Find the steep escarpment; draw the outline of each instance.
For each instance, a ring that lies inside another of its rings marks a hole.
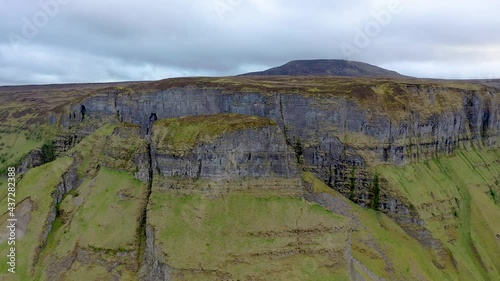
[[[282,132],[275,122],[260,117],[234,114],[220,114],[222,115],[199,116],[176,119],[167,119],[156,122],[153,128],[153,152],[155,156],[154,169],[160,174],[166,176],[183,176],[189,178],[220,180],[218,179],[251,178],[267,178],[276,177],[280,178],[299,177],[295,154],[291,148],[287,146]]]
[[[500,230],[494,218],[500,216],[500,210],[496,195],[499,189],[500,169],[497,150],[490,151],[457,151],[455,156],[436,158],[428,162],[411,164],[404,167],[389,165],[382,166],[377,169],[380,177],[388,180],[388,188],[400,190],[404,198],[414,206],[414,210],[421,218],[420,224],[428,229],[427,233],[420,233],[416,239],[409,235],[407,228],[403,229],[401,223],[395,224],[393,219],[374,211],[363,209],[347,200],[337,192],[331,189],[310,173],[305,175],[306,189],[310,192],[305,197],[318,203],[330,210],[350,218],[352,231],[350,236],[352,272],[352,276],[364,275],[366,280],[376,280],[380,278],[387,280],[495,280],[499,278],[499,261],[496,257],[500,248],[500,241],[496,237]],[[376,278],[368,277],[371,271]],[[358,260],[363,265],[359,267]]]
[[[499,97],[497,90],[476,84],[443,81],[298,77],[176,79],[114,87],[76,94],[74,98],[39,93],[34,100],[52,103],[39,108],[52,110],[42,114],[36,110],[0,112],[12,125],[0,124],[0,164],[19,166],[19,183],[20,251],[26,254],[19,261],[20,280],[203,280],[287,279],[312,280],[497,280],[500,267],[495,256],[499,248],[500,231],[492,219],[499,216],[500,172],[498,167]],[[7,247],[3,238],[6,234],[0,232],[0,246]],[[14,126],[16,116],[22,116],[18,127]],[[55,175],[45,184],[45,174]]]
[[[291,196],[300,196],[302,192],[300,171],[296,156],[292,148],[287,145],[283,133],[274,121],[262,117],[236,114],[217,114],[164,119],[156,121],[153,127],[151,150],[153,177],[153,186],[185,194],[202,193],[218,196],[235,191],[271,189],[275,194]]]
[[[210,115],[224,113],[235,113],[253,115],[275,120],[287,135],[287,139],[296,147],[297,141],[305,145],[314,143],[326,138],[334,147],[337,142],[356,148],[371,160],[401,164],[434,156],[438,153],[449,153],[465,142],[473,142],[478,145],[494,146],[498,135],[498,95],[495,89],[466,84],[439,84],[362,80],[356,83],[348,79],[323,78],[316,82],[304,85],[305,81],[288,82],[295,87],[278,87],[267,81],[253,80],[238,84],[239,80],[225,82],[231,90],[223,89],[224,84],[212,82],[213,86],[208,82],[206,86],[190,85],[188,80],[185,86],[154,91],[149,89],[127,92],[115,90],[106,91],[77,105],[71,110],[79,115],[83,105],[89,118],[112,118],[141,125],[143,132],[147,133],[154,120],[166,118],[196,115]],[[63,123],[67,125],[78,123],[80,119],[66,118]],[[332,150],[329,154],[341,154]],[[278,86],[288,81],[279,81]]]
[[[139,135],[139,126],[128,124],[113,125],[107,124],[85,138],[62,157],[39,167],[32,167],[23,177],[18,186],[18,200],[32,202],[32,207],[21,229],[28,229],[26,235],[18,237],[19,253],[23,252],[22,259],[18,261],[18,273],[13,280],[98,280],[136,280],[136,273],[139,267],[139,254],[141,250],[141,237],[140,227],[142,211],[147,203],[147,180],[141,181],[148,172],[147,149],[146,141]]]
[[[129,89],[111,89],[100,93],[75,105],[68,116],[83,116],[81,111],[84,107],[87,118],[120,120],[140,125],[143,134],[149,134],[155,120],[195,115],[211,115],[225,113],[233,113],[253,115],[271,119],[277,123],[285,136],[287,144],[294,148],[299,163],[320,177],[323,181],[360,205],[367,207],[373,205],[373,187],[375,176],[369,167],[382,163],[406,164],[453,153],[457,148],[482,147],[497,147],[500,124],[499,96],[496,89],[465,83],[434,83],[426,81],[401,81],[365,79],[315,78],[272,78],[222,78],[220,79],[174,80],[162,81],[148,88],[143,86]],[[391,194],[384,193],[377,207],[389,213],[397,209],[400,214],[409,214],[411,207]],[[70,127],[81,121],[77,118],[63,118],[63,124]]]
[[[46,246],[48,237],[53,229],[53,225],[56,215],[56,208],[58,197],[64,185],[64,180],[63,176],[71,169],[73,162],[71,158],[67,157],[61,157],[55,161],[43,166],[29,171],[18,186],[16,197],[19,203],[16,215],[20,216],[21,206],[29,202],[32,208],[27,208],[24,217],[25,219],[17,221],[17,228],[27,230],[24,234],[17,237],[16,246],[18,253],[25,253],[17,256],[17,264],[18,264],[16,276],[11,276],[12,280],[30,280],[35,267],[40,259],[40,254]],[[6,226],[8,213],[2,214],[2,237],[7,237],[8,234]],[[7,263],[1,264],[1,278],[7,280],[11,274],[7,270]],[[0,250],[5,253],[12,247],[4,240],[0,245]],[[2,188],[2,204],[7,205],[7,188]],[[41,181],[47,175],[52,176]]]
[[[334,216],[301,201],[302,188],[301,177],[293,150],[287,145],[283,134],[275,122],[260,117],[232,114],[157,120],[153,126],[152,147],[155,170],[151,198],[147,214],[147,246],[145,260],[144,279],[149,280],[179,280],[259,279],[263,278],[282,279],[293,276],[316,279],[328,276],[347,276],[347,265],[344,261],[344,249],[342,245],[347,230],[343,218]],[[308,273],[307,264],[314,265],[317,271]],[[319,239],[329,239],[321,242],[313,242]],[[256,245],[251,248],[244,245]]]
[[[414,163],[404,167],[382,166],[377,169],[380,175],[387,179],[389,187],[399,190],[412,205],[428,231],[427,235],[432,235],[432,240],[420,236],[421,240],[434,241],[433,248],[436,252],[432,262],[437,266],[445,270],[456,271],[460,274],[454,278],[458,280],[495,280],[500,278],[500,263],[498,257],[500,249],[500,240],[496,237],[500,231],[498,224],[494,218],[498,218],[500,214],[497,195],[500,190],[500,182],[499,149],[484,151],[479,150],[457,151],[453,157],[442,157],[420,163]]]

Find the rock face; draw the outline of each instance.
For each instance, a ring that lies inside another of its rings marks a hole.
[[[85,120],[114,120],[138,124],[143,135],[150,135],[157,120],[199,115],[238,114],[257,116],[273,120],[279,126],[286,144],[294,149],[297,163],[318,176],[324,182],[361,206],[378,208],[403,224],[410,222],[418,228],[420,219],[412,210],[412,206],[397,194],[390,192],[381,179],[380,194],[375,191],[375,175],[370,167],[382,163],[402,165],[452,153],[459,147],[497,147],[500,133],[500,97],[497,89],[467,84],[439,84],[422,81],[354,80],[334,78],[316,78],[318,86],[312,88],[304,86],[298,90],[286,88],[282,91],[274,90],[274,84],[288,81],[269,82],[262,90],[249,90],[245,83],[268,83],[261,80],[234,80],[230,90],[216,86],[191,85],[159,87],[155,90],[120,91],[115,89],[101,92],[73,106],[68,116],[82,116],[81,109],[85,106]],[[215,147],[207,144],[195,148],[194,153],[180,157],[159,151],[156,169],[168,176],[181,175],[191,178],[234,176],[264,176],[268,173],[288,173],[291,169],[271,162],[265,173],[257,168],[264,161],[250,148],[266,143],[259,140],[277,134],[276,128],[258,133],[259,145],[250,142],[246,148],[244,143],[251,140],[250,131],[229,135],[227,140],[216,142]],[[82,119],[63,116],[62,123],[67,126],[76,126]],[[221,150],[228,145],[239,153],[232,155],[220,156]],[[277,160],[277,154],[265,156]],[[233,163],[239,163],[242,170],[234,167]],[[279,151],[284,151],[282,146],[274,146]]]
[[[135,175],[136,178],[146,183],[149,179],[150,162],[149,159],[147,141],[142,138],[139,133],[139,126],[132,124],[124,124],[126,125],[114,129],[113,134],[106,139],[102,156],[102,164],[107,167],[121,171],[127,171]]]
[[[44,164],[43,161],[42,152],[40,149],[36,149],[32,151],[31,151],[23,160],[17,172],[21,174],[22,173],[26,173],[29,169],[40,166],[40,165]]]
[[[224,113],[233,113],[253,115],[271,119],[277,122],[293,146],[297,146],[297,140],[302,145],[308,164],[332,162],[313,152],[334,158],[345,153],[344,146],[355,146],[358,152],[366,151],[373,154],[374,160],[400,164],[404,164],[419,159],[425,159],[438,153],[448,153],[465,143],[489,146],[496,146],[500,126],[498,93],[490,89],[481,89],[474,91],[451,88],[436,89],[431,86],[413,85],[404,85],[404,92],[397,93],[401,88],[388,90],[378,89],[352,89],[352,93],[344,95],[273,94],[258,93],[228,92],[218,89],[186,88],[176,88],[150,93],[124,94],[114,91],[95,96],[84,101],[88,118],[117,118],[121,121],[139,124],[143,133],[149,133],[152,123],[158,119],[197,115],[210,115]],[[69,125],[80,122],[74,119],[65,119],[63,123]],[[80,105],[75,105],[74,112],[80,111]],[[365,98],[363,91],[369,91]],[[364,139],[357,138],[362,135]]]
[[[221,114],[208,116],[196,116],[184,118],[176,118],[157,121],[153,127],[152,144],[151,148],[153,175],[156,184],[166,188],[188,190],[192,189],[210,191],[215,194],[232,190],[240,190],[256,188],[279,189],[286,193],[300,194],[300,171],[297,164],[297,158],[292,148],[287,145],[283,134],[275,122],[268,119],[252,116],[233,114]]]
[[[293,197],[287,200],[299,200],[302,190],[301,176],[294,150],[287,145],[284,135],[278,125],[271,120],[254,116],[235,114],[220,114],[207,116],[194,116],[156,120],[152,126],[151,153],[153,172],[152,192],[146,230],[146,245],[144,265],[144,280],[189,280],[195,276],[204,280],[212,280],[215,274],[217,279],[235,279],[227,268],[202,269],[206,266],[200,258],[201,269],[186,268],[177,258],[177,253],[165,249],[165,232],[175,227],[169,226],[175,223],[168,218],[167,207],[157,207],[169,200],[157,200],[163,196],[174,196],[171,198],[195,198],[203,194],[229,204],[226,199],[232,196],[245,198],[249,192],[266,196]],[[209,224],[210,218],[210,207],[203,203],[196,206],[205,210],[197,218]],[[218,254],[223,258],[238,259],[236,253],[226,254]],[[249,208],[248,213],[252,213],[251,207],[239,203],[237,209]],[[314,255],[313,251],[305,246],[301,251]],[[262,256],[279,255],[281,253],[267,252]],[[236,218],[240,219],[235,210],[231,210]],[[184,217],[188,222],[187,214],[182,211]],[[275,234],[271,232],[265,236]],[[253,236],[258,234],[247,234]]]
[[[254,127],[255,124],[248,124],[248,127],[244,127],[222,132],[220,136],[213,136],[213,140],[198,141],[191,150],[182,155],[178,154],[174,147],[168,147],[163,143],[164,131],[168,134],[169,129],[168,125],[156,124],[153,128],[153,143],[154,165],[153,169],[163,176],[173,177],[201,178],[214,180],[248,178],[270,178],[274,177],[283,178],[300,177],[299,170],[296,164],[296,159],[294,151],[286,145],[285,139],[279,127],[271,121],[256,117],[254,121],[265,122]],[[207,124],[194,133],[199,137],[205,131],[211,130],[210,126],[216,126],[220,124]],[[222,115],[222,123],[226,116],[228,121],[239,118],[243,120],[248,117],[240,115]],[[186,131],[191,129],[187,123],[185,127],[172,133],[177,134],[182,134]],[[201,119],[210,122],[214,119],[214,116],[205,116]],[[181,123],[187,118],[180,118]],[[215,117],[220,120],[220,115]]]
[[[107,124],[83,140],[75,147],[68,152],[72,157],[72,163],[61,176],[62,180],[51,194],[53,198],[44,228],[39,238],[44,242],[38,246],[34,261],[42,263],[47,280],[65,280],[83,267],[107,269],[102,275],[104,280],[118,280],[129,274],[135,273],[139,267],[139,245],[134,245],[143,223],[141,219],[147,203],[147,184],[140,182],[149,180],[149,163],[146,142],[139,134],[139,126],[131,124]],[[98,235],[94,241],[89,240],[88,229],[98,229],[102,231],[104,226],[95,220],[96,216],[86,212],[95,211],[101,206],[106,210],[98,217],[109,216],[105,238],[115,232],[114,241],[119,238],[128,237],[128,242],[121,242],[120,246],[104,248]],[[58,255],[50,253],[41,260],[38,254],[50,247],[49,234],[59,231],[60,235],[55,242],[61,250],[70,245],[63,251],[64,255]],[[89,224],[96,223],[93,227],[72,229],[74,235],[68,235],[70,225],[82,226],[77,223],[78,218],[89,215],[92,219],[83,219]],[[125,222],[118,222],[124,216],[128,226],[118,230]],[[96,200],[102,200],[103,204],[93,205]]]
[[[363,174],[362,168],[367,166],[367,162],[374,163],[387,162],[401,165],[453,152],[458,147],[480,146],[493,147],[497,146],[500,124],[500,97],[494,89],[482,88],[475,90],[466,90],[455,87],[439,87],[435,85],[403,84],[388,84],[359,87],[353,85],[348,94],[324,94],[318,95],[289,93],[285,94],[274,94],[247,92],[228,92],[218,89],[191,87],[175,88],[154,92],[131,94],[123,94],[116,91],[106,92],[83,101],[88,118],[111,118],[140,125],[143,134],[149,134],[154,121],[158,119],[197,115],[210,115],[224,113],[233,113],[253,115],[271,119],[277,122],[285,136],[287,143],[292,146],[305,165],[331,186],[340,186],[341,191],[350,185],[350,179],[354,170],[356,187],[370,184],[372,177]],[[79,121],[66,119],[62,122],[69,126]],[[82,104],[78,104],[72,109],[78,116]]]
[[[151,225],[147,225],[146,230],[146,243],[145,256],[142,271],[142,276],[141,280],[150,281],[168,281],[172,280],[171,273],[171,268],[164,263],[165,257],[157,247],[155,244],[155,233],[153,228]]]

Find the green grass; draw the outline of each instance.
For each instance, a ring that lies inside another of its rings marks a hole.
[[[89,251],[94,259],[100,259],[110,263],[114,260],[121,264],[107,275],[102,272],[103,268],[92,263],[86,265],[77,263],[63,277],[67,280],[74,280],[79,276],[107,276],[102,278],[107,279],[111,278],[109,274],[115,274],[119,271],[124,281],[136,275],[134,267],[138,267],[136,258],[130,254],[139,250],[140,238],[139,227],[143,208],[145,208],[147,191],[147,184],[136,179],[130,171],[135,154],[145,152],[145,143],[134,134],[135,127],[118,126],[107,124],[83,140],[69,152],[78,160],[77,172],[80,178],[84,180],[77,190],[69,192],[58,206],[59,210],[59,216],[55,222],[55,226],[49,237],[47,246],[42,253],[38,268],[37,280],[46,280],[48,277],[45,270],[66,259],[70,258],[78,248]],[[118,252],[128,252],[127,257],[117,258]]]
[[[384,166],[377,169],[381,176],[388,179],[391,188],[403,193],[416,208],[420,216],[425,220],[426,226],[432,233],[434,237],[442,241],[457,263],[458,279],[463,280],[500,279],[500,260],[498,256],[500,249],[500,243],[495,236],[500,233],[500,225],[495,218],[500,218],[500,208],[490,195],[491,190],[499,190],[498,181],[500,174],[500,150],[486,151],[457,151],[454,157],[443,157],[422,163],[412,164],[404,167]],[[447,264],[447,268],[452,268],[452,264]]]
[[[11,166],[16,166],[21,163],[24,158],[32,150],[42,145],[42,141],[38,140],[28,139],[25,131],[16,132],[8,133],[0,133],[0,174],[5,174],[8,167]]]
[[[432,252],[424,248],[414,239],[405,233],[403,229],[387,216],[379,212],[369,209],[365,209],[353,203],[336,191],[329,187],[311,173],[304,173],[304,181],[312,183],[314,192],[319,194],[325,193],[344,202],[350,208],[350,213],[358,223],[354,223],[351,234],[352,240],[352,255],[366,267],[380,277],[390,280],[455,280],[455,276],[451,273],[442,271],[436,268],[432,263],[433,256]],[[392,271],[385,271],[388,265],[392,266]],[[367,275],[356,266],[361,275],[365,276]],[[380,249],[374,248],[375,243]]]
[[[65,197],[60,207],[62,214],[67,217],[67,221],[58,229],[51,253],[63,257],[73,250],[76,243],[81,247],[91,247],[99,249],[122,250],[134,250],[136,246],[136,235],[141,207],[143,203],[146,186],[126,173],[114,171],[102,167],[95,179],[85,181],[78,189],[78,196],[69,195]]]
[[[156,230],[156,243],[167,256],[166,262],[170,267],[186,271],[183,280],[216,280],[216,276],[212,276],[206,271],[217,270],[227,273],[233,279],[263,278],[269,280],[287,280],[287,278],[299,278],[296,280],[331,280],[332,276],[338,276],[339,280],[348,280],[348,267],[343,258],[347,231],[345,218],[331,213],[316,204],[309,203],[297,198],[280,197],[273,195],[267,196],[265,190],[258,196],[244,192],[234,192],[220,198],[211,198],[199,195],[180,196],[155,188],[152,194],[148,220]],[[202,270],[197,273],[188,269],[197,269]]]
[[[166,150],[177,155],[184,155],[193,149],[197,143],[202,143],[211,142],[224,133],[252,128],[258,128],[276,125],[274,121],[267,119],[254,116],[235,114],[217,114],[219,115],[201,116],[193,116],[181,118],[173,118],[160,120],[154,123],[154,134],[153,139],[159,149]]]
[[[95,175],[100,166],[105,166],[111,169],[128,172],[134,174],[138,168],[134,161],[136,156],[147,153],[147,143],[137,132],[137,127],[129,124],[113,125],[115,124],[105,124],[89,136],[85,138],[73,148],[69,152],[73,154],[77,154],[80,161],[78,167],[78,175],[82,178]]]
[[[85,181],[78,189],[78,197],[76,193],[66,195],[60,206],[61,223],[51,234],[46,248],[42,254],[42,259],[39,265],[39,279],[47,278],[43,270],[60,261],[69,258],[78,247],[94,253],[95,256],[107,261],[113,260],[118,252],[129,251],[137,251],[140,237],[137,231],[139,227],[141,211],[145,200],[146,185],[135,179],[130,174],[110,170],[102,167],[95,179]],[[90,274],[90,276],[111,276],[106,272],[102,272],[103,268],[94,263],[84,265],[77,263],[65,274],[68,280],[73,280],[82,274]],[[134,265],[136,261],[132,256],[120,260],[128,265]],[[136,274],[122,266],[114,271],[119,270],[126,276]]]
[[[89,266],[83,264],[77,261],[70,271],[64,273],[63,280],[67,281],[72,280],[76,281],[83,280],[111,280],[111,275],[108,271],[104,266],[94,265]]]
[[[123,251],[138,252],[140,236],[138,232],[140,220],[145,203],[147,184],[136,179],[127,171],[112,170],[106,167],[118,168],[115,161],[125,161],[127,168],[135,154],[144,152],[144,143],[135,141],[139,138],[125,128],[119,127],[117,132],[115,125],[106,125],[85,139],[69,152],[77,158],[79,173],[84,182],[76,191],[69,192],[57,207],[59,215],[52,225],[52,230],[48,237],[45,249],[38,255],[41,234],[54,201],[52,195],[62,176],[74,162],[73,158],[63,157],[45,165],[30,170],[18,184],[17,203],[28,197],[33,201],[33,208],[26,236],[18,240],[18,269],[17,280],[46,280],[48,277],[45,270],[65,259],[78,247],[96,253],[94,258],[111,262],[117,253]],[[106,280],[110,276],[101,274],[103,269],[96,265],[75,264],[70,270],[71,274],[63,277],[68,280],[74,280],[80,276],[100,276]],[[130,254],[120,259],[121,264],[111,273],[116,275],[118,271],[124,279],[134,280],[135,270],[130,268],[137,267],[137,258]],[[0,191],[1,205],[6,206],[6,190],[3,185],[6,181],[2,177],[2,187]],[[129,158],[112,154],[112,149],[127,154]],[[6,253],[7,245],[3,242],[0,246],[0,251]],[[1,263],[0,267],[2,274],[6,272],[7,264]],[[129,150],[121,149],[126,143],[130,144]],[[33,264],[36,256],[38,256],[38,264]],[[124,139],[117,139],[115,132]],[[132,148],[135,153],[129,153]],[[0,275],[0,280],[6,276]]]
[[[40,243],[40,236],[43,230],[48,217],[49,212],[54,201],[51,195],[61,180],[63,173],[69,168],[73,161],[71,158],[63,157],[45,165],[30,170],[18,184],[16,199],[18,203],[29,197],[33,202],[33,208],[30,215],[31,219],[28,226],[28,231],[25,236],[17,241],[16,245],[18,254],[17,267],[17,273],[15,277],[7,273],[7,264],[3,262],[0,265],[0,279],[11,277],[7,280],[31,280],[31,271],[34,260],[37,253],[37,249]],[[6,195],[2,187],[0,206],[7,206]],[[4,242],[0,244],[0,253],[6,253],[9,246]],[[5,220],[2,216],[2,225]]]

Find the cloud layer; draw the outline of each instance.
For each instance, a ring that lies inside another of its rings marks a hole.
[[[150,80],[181,76],[194,76],[231,75],[273,67],[295,59],[332,58],[343,58],[371,63],[411,76],[445,78],[500,78],[500,17],[496,14],[500,9],[500,2],[496,0],[463,1],[397,0],[345,0],[341,1],[321,0],[304,1],[294,0],[149,0],[140,2],[127,0],[47,0],[31,1],[3,0],[0,4],[0,85],[44,83],[95,82],[133,80]]]

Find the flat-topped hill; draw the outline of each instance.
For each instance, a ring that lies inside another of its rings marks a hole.
[[[307,76],[334,76],[357,77],[380,77],[401,78],[406,77],[396,72],[378,67],[373,65],[361,62],[335,59],[318,59],[316,60],[297,60],[291,61],[281,66],[258,72],[254,72],[243,74],[243,76],[262,75],[272,75]]]

